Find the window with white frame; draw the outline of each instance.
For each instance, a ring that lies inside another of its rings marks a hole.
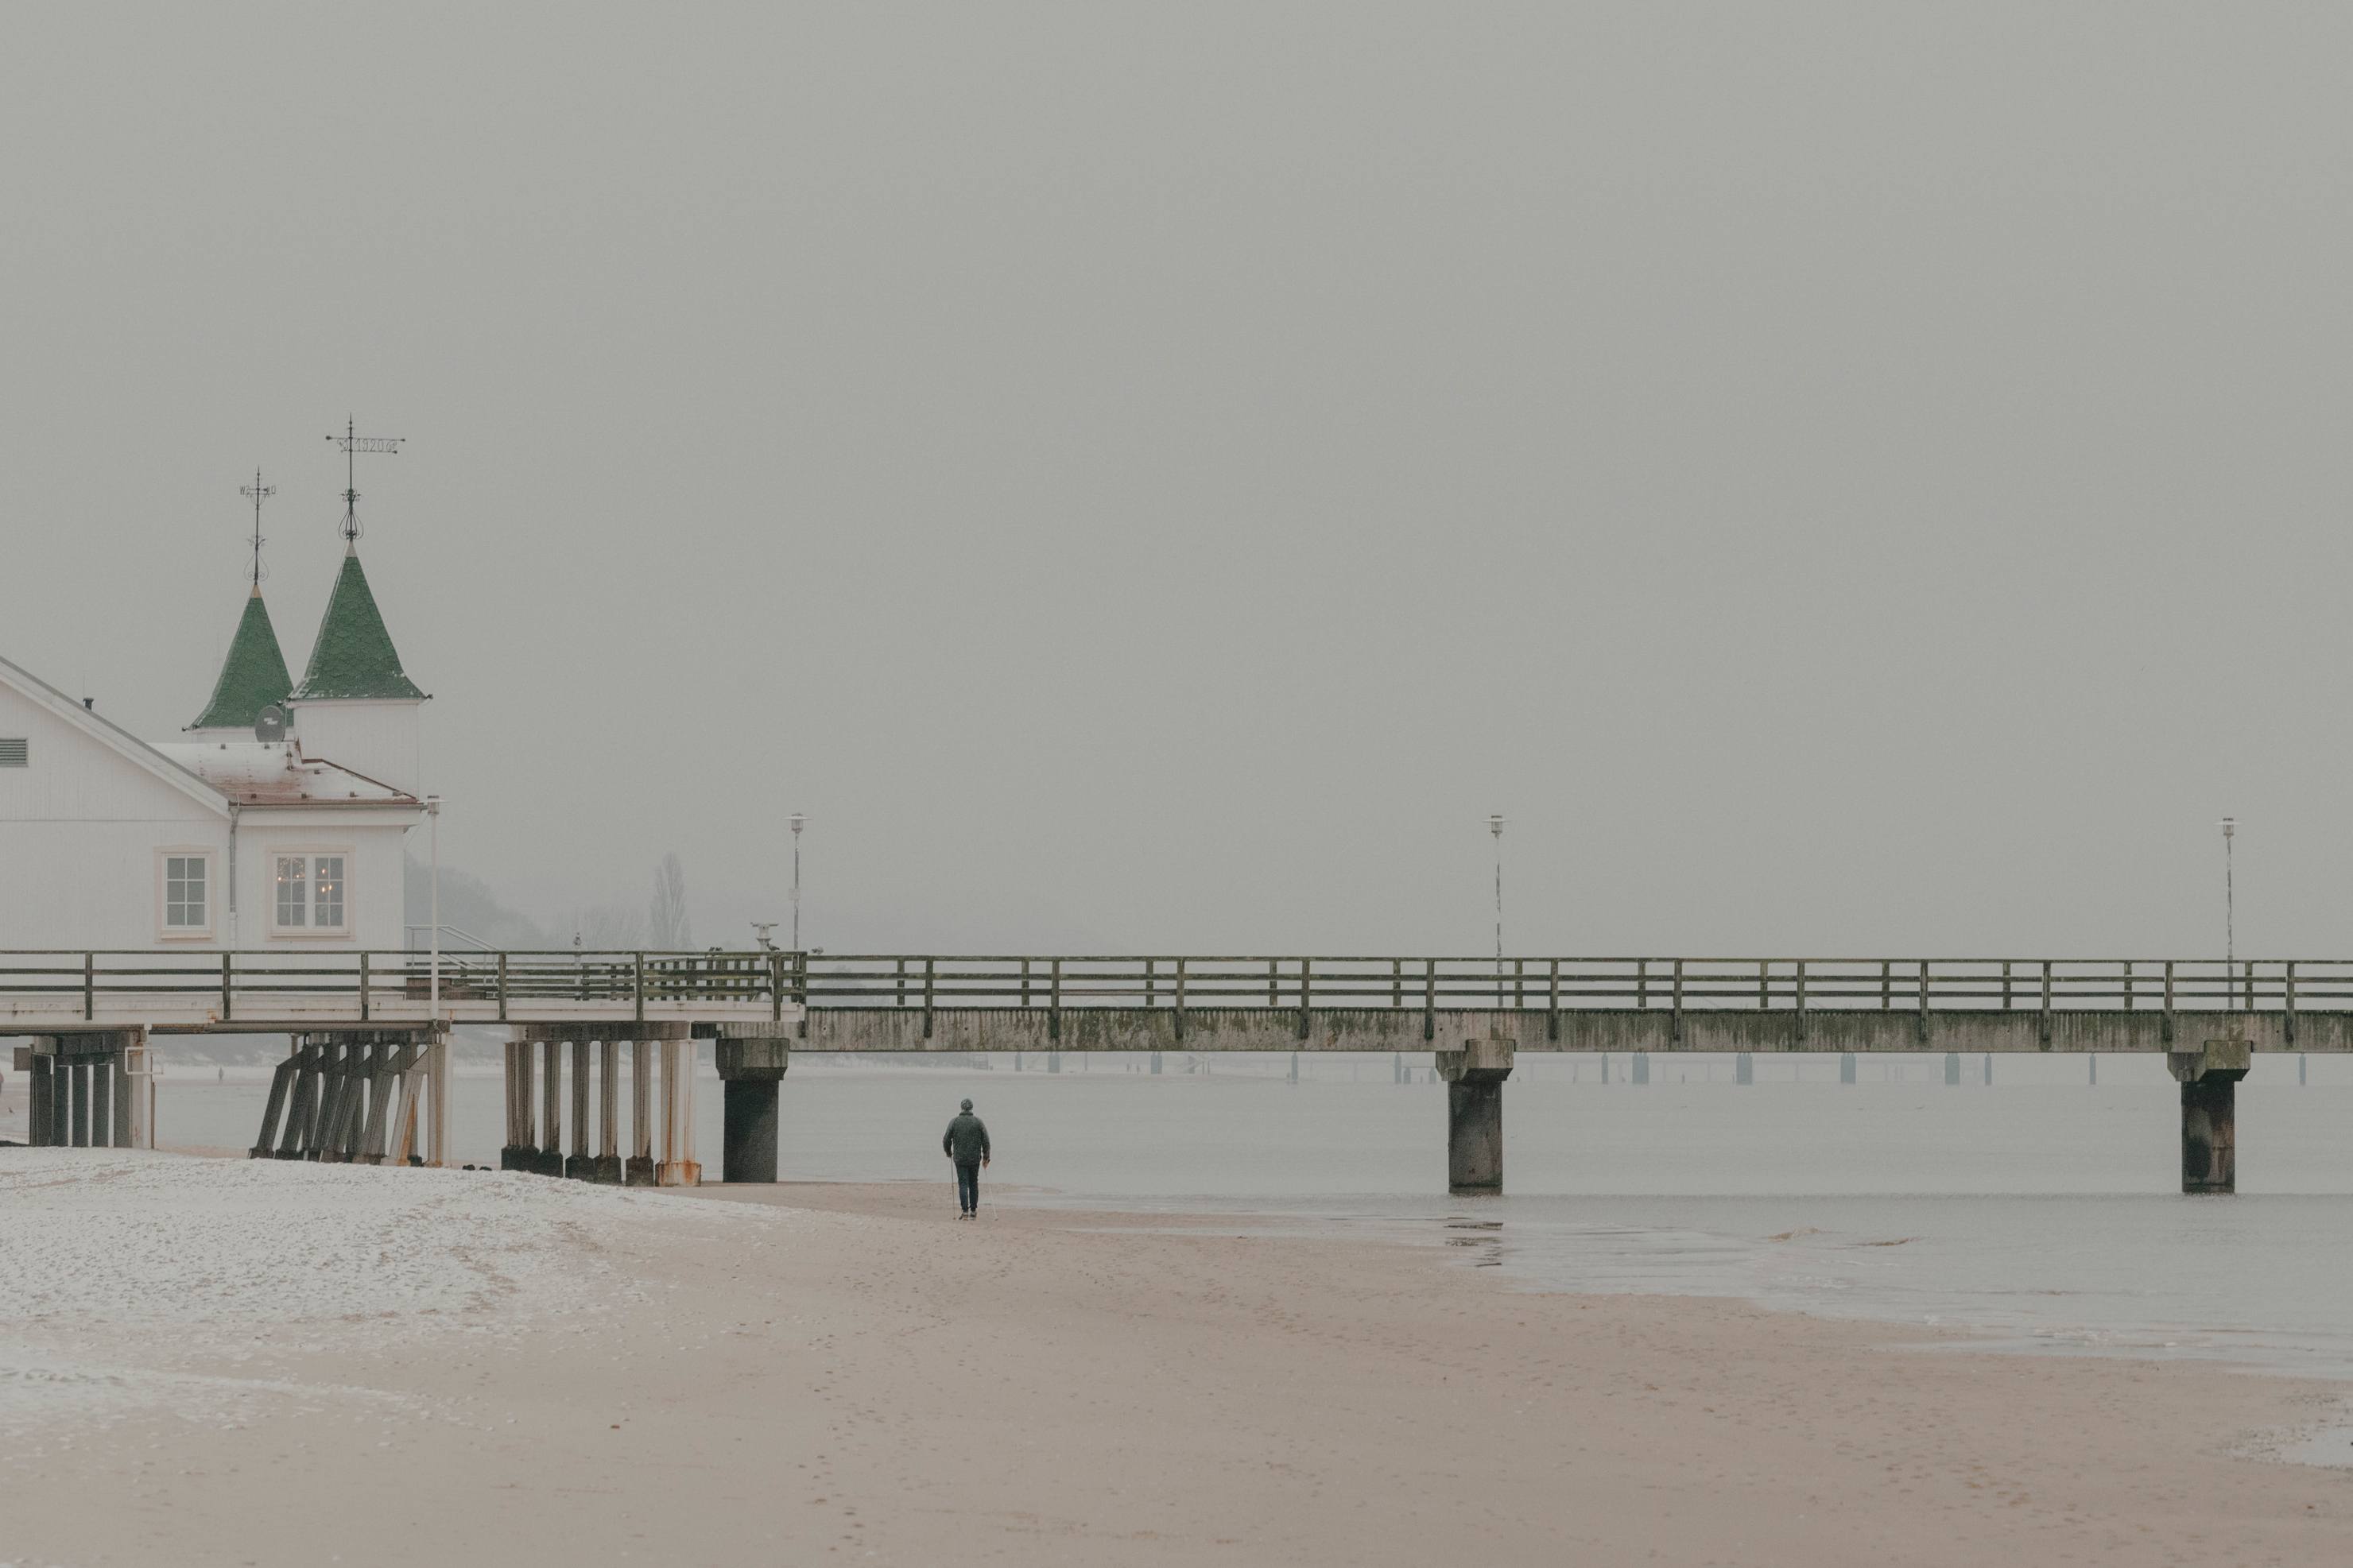
[[[348,929],[347,904],[346,856],[340,852],[323,853],[280,853],[275,858],[274,897],[275,929],[282,932],[341,933]]]
[[[208,936],[211,931],[212,856],[206,851],[190,849],[163,851],[159,858],[162,931],[167,936]]]

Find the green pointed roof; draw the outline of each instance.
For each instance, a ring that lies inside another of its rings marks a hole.
[[[292,696],[295,700],[333,699],[425,699],[427,695],[406,676],[353,547],[349,547],[331,595],[303,680]]]
[[[251,730],[263,708],[284,701],[290,692],[291,679],[259,589],[256,585],[248,600],[208,704],[190,727]]]

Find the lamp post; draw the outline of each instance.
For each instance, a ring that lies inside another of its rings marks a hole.
[[[2226,1006],[2236,985],[2235,963],[2233,847],[2235,817],[2226,816],[2220,823],[2225,849],[2226,938],[2226,963],[2225,986]]]
[[[425,803],[430,827],[429,920],[431,923],[429,973],[430,1016],[436,1024],[439,1022],[441,926],[438,914],[438,819],[441,799],[438,795],[427,795]]]
[[[1504,972],[1503,912],[1503,863],[1501,848],[1501,837],[1506,819],[1499,814],[1490,814],[1487,820],[1494,843],[1495,858],[1494,894],[1495,972],[1497,976],[1499,1005],[1502,994]]]
[[[800,910],[800,886],[801,875],[800,839],[807,819],[805,813],[794,812],[788,818],[792,837],[791,937],[792,952],[801,952]]]

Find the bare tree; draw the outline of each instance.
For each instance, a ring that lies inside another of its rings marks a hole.
[[[659,951],[685,952],[691,944],[691,921],[688,914],[684,878],[680,858],[674,851],[665,855],[655,874],[650,916],[650,942]]]

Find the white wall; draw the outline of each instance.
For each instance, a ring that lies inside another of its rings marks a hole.
[[[409,794],[421,794],[418,703],[412,700],[308,700],[295,705],[293,733],[306,758],[329,761]]]
[[[0,952],[42,949],[221,949],[231,945],[228,879],[229,817],[9,687],[0,686],[0,737],[25,737],[30,745],[28,767],[0,767]],[[245,809],[237,831],[237,948],[330,952],[398,949],[404,942],[403,847],[406,831],[422,815],[415,811],[297,807]],[[270,929],[275,854],[297,848],[346,854],[351,933],[329,937],[273,937]],[[209,936],[162,936],[158,852],[179,847],[213,851],[215,872]]]
[[[28,767],[0,767],[0,950],[158,946],[155,852],[159,847],[184,845],[226,850],[228,819],[13,689],[0,685],[0,737],[25,737],[30,744]]]

